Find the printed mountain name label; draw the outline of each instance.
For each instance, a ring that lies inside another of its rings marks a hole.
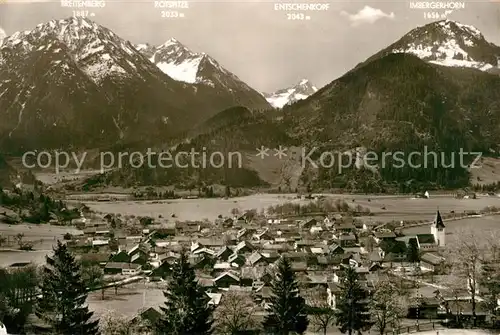
[[[82,1],[78,0],[77,1],[71,0],[61,0],[61,7],[80,8],[101,8],[105,7],[106,3],[104,0],[86,0]]]
[[[189,8],[189,4],[188,1],[154,1],[154,7],[157,8],[170,8],[187,9]]]
[[[421,1],[418,1],[414,2],[410,2],[409,7],[410,5],[410,9],[464,9],[465,7],[465,2],[433,2]]]

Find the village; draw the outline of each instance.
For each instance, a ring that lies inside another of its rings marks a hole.
[[[94,268],[95,277],[92,289],[97,296],[118,295],[129,285],[143,281],[157,288],[165,288],[174,264],[182,252],[188,252],[190,265],[195,269],[198,282],[204,287],[212,305],[216,307],[233,292],[248,296],[254,305],[254,316],[260,319],[264,315],[271,296],[270,284],[276,264],[283,256],[289,260],[308,304],[327,307],[335,311],[339,290],[339,275],[345,267],[353,267],[358,274],[365,290],[373,290],[381,280],[394,282],[405,291],[406,299],[404,319],[395,332],[415,332],[427,328],[443,327],[443,322],[452,315],[460,315],[461,319],[470,321],[473,316],[471,296],[466,284],[458,292],[447,288],[445,279],[451,275],[445,252],[448,241],[445,222],[439,210],[424,224],[421,234],[407,234],[402,231],[403,221],[400,225],[359,220],[349,212],[338,212],[326,215],[272,215],[250,210],[242,213],[236,209],[227,217],[220,216],[213,221],[177,222],[175,218],[125,217],[118,214],[97,214],[84,205],[79,208],[81,216],[71,223],[81,230],[75,234],[65,234],[64,239],[83,267]],[[144,304],[137,307],[137,315],[128,319],[137,321],[144,317],[150,324],[160,317],[159,305]],[[479,323],[490,322],[492,314],[485,305],[478,304],[474,313]],[[475,300],[481,301],[479,290]],[[333,323],[327,329],[335,329]]]
[[[203,287],[211,306],[217,311],[236,295],[251,303],[252,318],[260,325],[272,300],[272,282],[280,260],[288,259],[301,291],[307,306],[335,312],[341,293],[341,279],[346,268],[354,268],[364,291],[374,293],[382,283],[390,283],[398,288],[401,312],[397,323],[386,326],[385,332],[407,333],[469,325],[490,326],[496,322],[495,316],[500,305],[498,299],[491,305],[491,293],[480,282],[479,271],[472,284],[463,272],[457,273],[454,255],[467,238],[466,232],[458,234],[456,230],[448,231],[447,227],[460,221],[487,218],[497,222],[497,207],[490,206],[478,211],[435,211],[433,215],[416,220],[384,221],[353,200],[317,196],[306,199],[301,203],[286,202],[260,210],[233,208],[228,214],[197,221],[181,220],[174,215],[140,216],[97,212],[84,203],[74,202],[66,210],[76,214],[64,222],[54,216],[47,226],[49,230],[71,226],[76,228],[60,237],[79,263],[89,294],[89,305],[102,320],[111,312],[134,325],[153,325],[161,316],[161,307],[164,302],[162,293],[167,289],[174,265],[185,254],[195,272],[197,282]],[[307,332],[330,334],[339,333],[332,318],[328,321],[313,315]],[[3,237],[3,248],[30,245],[23,255],[34,254],[39,246],[19,235]],[[14,271],[44,264],[44,259],[37,261],[13,261],[5,270]],[[477,239],[491,240],[490,248],[497,247],[498,241],[489,231],[479,232],[469,229]],[[431,201],[427,192],[415,201]],[[37,327],[38,321],[32,314],[30,323]],[[54,244],[56,237],[46,243]]]

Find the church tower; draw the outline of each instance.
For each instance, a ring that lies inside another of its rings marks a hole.
[[[434,237],[436,244],[441,247],[445,246],[445,226],[441,217],[439,210],[438,210],[436,214],[436,217],[431,227],[431,233]]]

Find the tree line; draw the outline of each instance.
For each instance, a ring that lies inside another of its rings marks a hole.
[[[109,320],[99,327],[98,320],[86,303],[88,291],[102,283],[102,271],[91,264],[78,263],[65,244],[58,241],[52,256],[47,256],[45,267],[40,271],[30,267],[12,271],[0,270],[0,321],[6,325],[9,332],[24,333],[31,325],[27,324],[27,316],[33,312],[43,323],[34,332],[66,335],[83,334],[147,334],[200,335],[223,334],[239,335],[246,334],[272,334],[279,335],[304,334],[306,330],[326,333],[335,326],[345,335],[375,329],[381,334],[400,327],[400,322],[407,314],[407,292],[394,281],[382,279],[370,287],[362,281],[355,267],[345,266],[339,273],[339,281],[330,285],[330,296],[323,290],[301,286],[288,259],[282,256],[276,266],[269,269],[269,295],[261,312],[251,296],[245,296],[246,293],[231,291],[223,295],[218,307],[212,296],[198,280],[186,252],[182,252],[179,259],[172,264],[167,288],[164,292],[165,303],[161,307],[158,322],[132,325],[128,322],[113,322]],[[447,288],[459,296],[465,287],[471,292],[474,316],[477,285],[482,285],[485,291],[481,296],[494,314],[497,300],[500,296],[499,273],[500,249],[494,237],[481,245],[482,239],[475,235],[463,233],[460,237],[460,249],[450,248],[450,261],[457,283],[447,283]],[[408,261],[418,264],[420,259],[415,241],[411,241],[407,251]]]
[[[73,219],[78,218],[80,215],[77,209],[70,210],[63,201],[55,199],[45,194],[42,190],[35,187],[34,191],[26,191],[19,188],[14,188],[13,191],[8,191],[0,187],[0,205],[10,209],[17,213],[17,217],[9,217],[10,223],[17,223],[21,221],[32,223],[46,223],[55,218],[63,222],[69,222]]]
[[[185,252],[181,256],[172,266],[172,275],[167,288],[164,292],[165,302],[161,309],[161,316],[156,323],[143,326],[143,328],[132,327],[127,323],[106,322],[106,326],[99,328],[99,321],[90,310],[86,302],[91,279],[93,275],[85,272],[64,243],[58,242],[52,255],[46,257],[46,263],[40,272],[33,268],[27,268],[14,273],[6,270],[0,272],[0,278],[5,285],[0,286],[0,321],[5,324],[9,332],[24,333],[30,329],[38,334],[48,333],[65,335],[84,334],[136,334],[140,331],[151,334],[185,335],[234,334],[286,334],[302,334],[309,328],[325,331],[336,324],[342,332],[351,334],[356,331],[366,329],[378,322],[371,320],[369,310],[375,310],[386,313],[380,316],[388,325],[396,316],[395,311],[385,309],[395,307],[392,286],[384,286],[371,299],[367,291],[361,286],[357,272],[352,267],[346,267],[339,283],[339,293],[335,310],[323,299],[314,299],[317,295],[311,295],[311,299],[302,297],[298,282],[288,259],[284,258],[280,260],[270,283],[271,296],[261,322],[255,320],[256,305],[236,292],[225,294],[218,308],[209,303],[211,299],[204,287],[200,284]],[[27,324],[27,316],[33,312],[42,323],[35,325]],[[385,301],[390,301],[390,307]],[[119,333],[117,327],[122,327]]]

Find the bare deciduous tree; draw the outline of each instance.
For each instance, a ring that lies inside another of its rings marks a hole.
[[[326,335],[329,327],[335,324],[335,310],[328,304],[326,291],[318,289],[310,289],[305,292],[305,296],[306,302],[310,310],[310,314],[309,314],[311,325],[315,331],[321,332]]]
[[[131,323],[130,320],[125,317],[120,315],[113,311],[110,311],[101,318],[101,335],[134,335],[141,334],[140,326],[136,324]]]
[[[400,320],[404,317],[405,306],[404,305],[404,299],[397,288],[396,285],[388,281],[381,281],[376,284],[374,292],[372,296],[370,305],[372,314],[374,318],[375,326],[378,330],[380,334],[384,334],[387,328],[387,327],[398,328],[400,324]]]
[[[467,283],[465,279],[457,276],[453,274],[441,278],[440,284],[446,288],[436,290],[436,297],[443,303],[446,310],[449,315],[455,314],[457,324],[460,322],[459,317],[461,310],[460,297],[464,296],[467,292]],[[452,298],[451,303],[449,297]]]
[[[475,230],[470,228],[457,231],[454,235],[454,239],[453,243],[448,245],[447,252],[447,259],[452,269],[452,275],[455,275],[466,280],[466,287],[469,292],[472,303],[472,312],[473,326],[476,326],[477,317],[476,316],[476,307],[478,288],[478,284],[481,274],[481,265],[484,259],[486,245],[485,244],[485,239]]]
[[[230,291],[223,296],[220,304],[215,311],[214,319],[216,320],[215,327],[222,334],[232,335],[247,330],[249,330],[257,326],[257,324],[253,316],[257,306],[252,300],[251,296],[248,294],[237,292],[232,292]]]

